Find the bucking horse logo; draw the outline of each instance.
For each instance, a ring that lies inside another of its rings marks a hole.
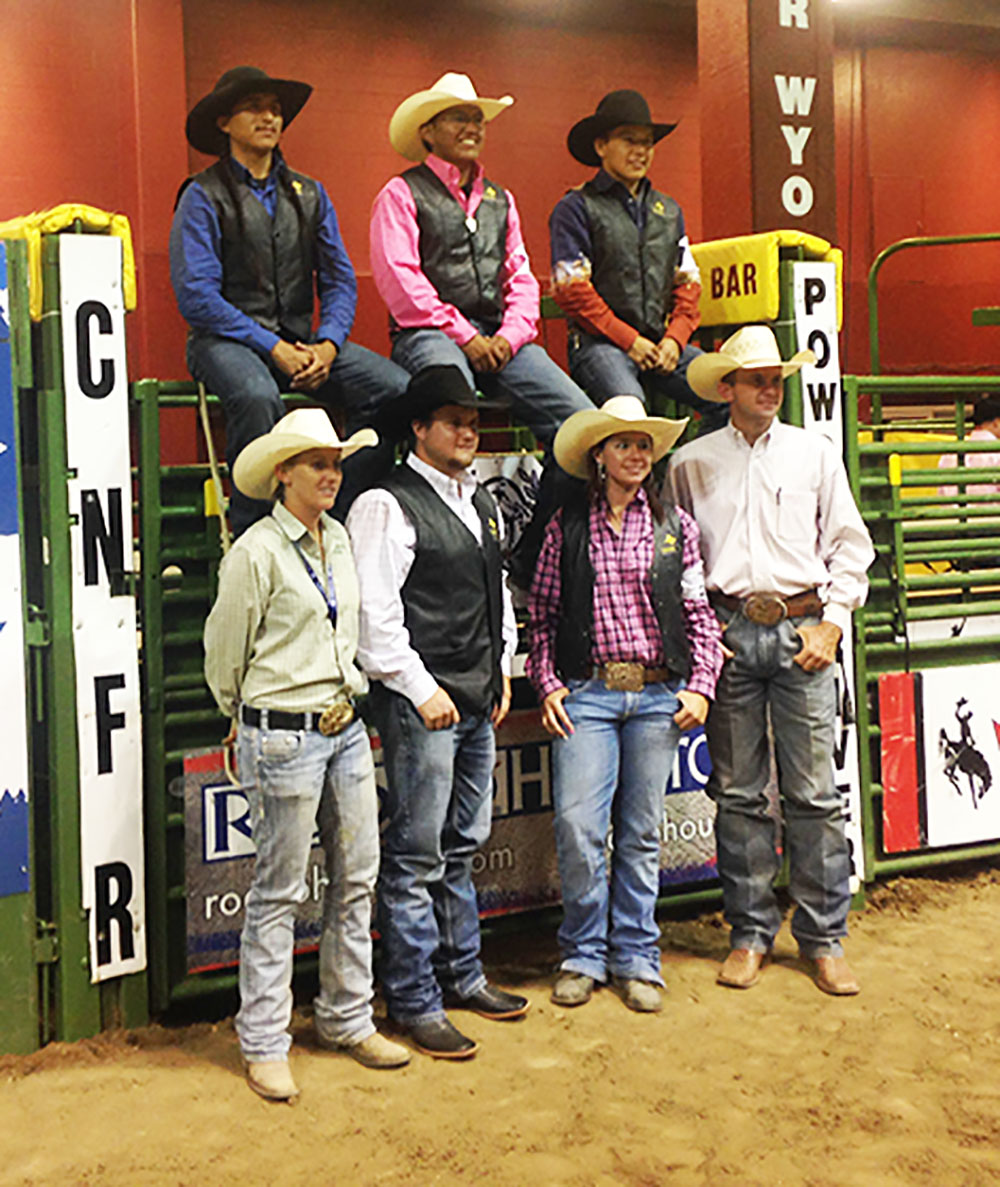
[[[944,773],[952,784],[959,795],[963,794],[961,775],[966,777],[973,807],[978,809],[978,803],[992,786],[992,775],[990,767],[981,751],[975,747],[969,722],[974,713],[968,707],[967,699],[963,697],[956,704],[955,715],[960,731],[959,739],[953,742],[942,727],[939,734],[939,750],[945,758]]]

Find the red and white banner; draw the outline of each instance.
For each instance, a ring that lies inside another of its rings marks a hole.
[[[883,800],[883,849],[888,853],[941,848],[1000,839],[1000,663],[881,675],[879,682]]]

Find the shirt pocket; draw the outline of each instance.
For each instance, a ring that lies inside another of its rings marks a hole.
[[[815,545],[818,534],[818,504],[816,492],[810,489],[784,489],[780,491],[777,522],[779,540],[790,545],[805,545],[811,550]]]

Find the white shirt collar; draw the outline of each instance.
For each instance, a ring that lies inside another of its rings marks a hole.
[[[451,477],[425,462],[411,451],[407,457],[407,463],[441,495],[462,500],[470,500],[478,482],[468,469],[464,470],[456,477]]]

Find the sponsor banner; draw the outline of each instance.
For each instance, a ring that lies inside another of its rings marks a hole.
[[[553,830],[549,742],[534,711],[514,712],[498,733],[491,837],[472,862],[481,915],[490,916],[558,905],[560,894]],[[232,965],[237,962],[244,901],[252,881],[253,849],[246,793],[228,782],[223,771],[221,751],[190,752],[184,764],[187,931],[187,965],[189,973]],[[702,790],[709,771],[704,735],[700,730],[684,736],[668,783],[661,834],[661,889],[715,877],[714,806]],[[325,873],[324,856],[316,836],[306,877],[308,897],[295,924],[295,951],[307,951],[318,946]],[[378,783],[383,783],[380,749],[376,740],[374,753]]]
[[[29,865],[28,745],[26,715],[27,686],[24,651],[16,434],[11,363],[9,293],[5,242],[0,241],[0,673],[0,720],[3,724],[3,745],[0,749],[0,897],[30,891]]]
[[[996,787],[1000,769],[1000,663],[927,670],[921,673],[922,731],[928,846],[934,848],[1000,838],[1000,792]]]
[[[535,507],[542,470],[540,459],[535,454],[511,454],[478,455],[470,468],[477,481],[491,493],[498,506],[504,525],[505,551],[509,553],[515,548],[525,527],[531,518]]]
[[[907,635],[911,643],[923,643],[961,639],[994,638],[1000,637],[1000,615],[971,615],[967,617],[942,619],[910,621],[906,624]]]
[[[815,261],[800,261],[792,263],[794,316],[798,350],[811,349],[818,360],[801,368],[803,427],[821,432],[833,442],[839,454],[843,456],[843,408],[837,325],[838,307],[836,266],[833,262]]]
[[[833,442],[839,454],[843,454],[843,408],[838,336],[839,280],[837,265],[832,261],[799,261],[792,264],[793,286],[793,310],[797,350],[810,349],[816,354],[817,363],[802,367],[803,427],[810,431],[821,433]],[[849,633],[842,639],[837,662],[834,767],[835,784],[844,802],[845,828],[852,861],[851,888],[858,891],[865,878],[863,841],[861,830],[861,799],[854,674],[853,639]]]
[[[131,565],[131,487],[121,244],[117,238],[93,235],[59,237],[61,310],[68,464],[74,476],[67,481],[71,528],[73,628],[79,756],[82,904],[89,917],[91,978],[94,983],[146,968],[142,800],[141,732],[135,602],[127,589],[126,574]]]
[[[879,681],[879,709],[882,728],[883,846],[886,852],[935,849],[1000,839],[1000,794],[996,786],[1000,771],[1000,664],[993,663],[883,675]]]
[[[926,821],[922,819],[921,800],[917,790],[924,780],[921,768],[923,755],[918,745],[915,679],[913,673],[888,673],[880,675],[878,682],[882,796],[882,848],[887,853],[897,853],[923,848],[926,843]]]
[[[842,640],[836,663],[835,681],[837,702],[835,720],[834,771],[835,785],[844,805],[845,831],[851,858],[851,891],[858,892],[865,880],[860,779],[853,649],[853,640],[850,631]]]

